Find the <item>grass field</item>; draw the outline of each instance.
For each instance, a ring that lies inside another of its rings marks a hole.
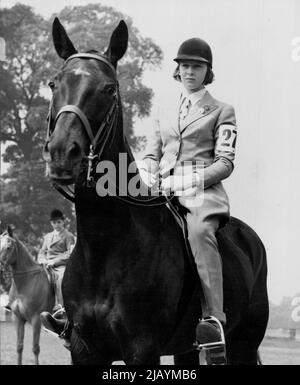
[[[266,337],[261,346],[260,350],[262,361],[264,365],[300,365],[300,342],[287,339],[288,338],[278,338]],[[70,353],[64,348],[61,340],[42,330],[40,348],[41,346],[40,361],[40,365],[70,365]],[[13,322],[0,322],[0,365],[12,365],[16,364],[16,334]],[[30,325],[26,325],[23,358],[23,365],[32,365],[34,362],[32,351],[32,333]],[[162,364],[173,364],[172,357],[162,357]],[[120,364],[123,362],[118,362],[115,364]]]

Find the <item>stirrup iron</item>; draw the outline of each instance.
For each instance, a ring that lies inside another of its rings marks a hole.
[[[221,348],[225,349],[225,337],[223,327],[221,323],[217,318],[213,316],[209,316],[200,320],[199,318],[199,322],[203,321],[214,324],[214,323],[218,325],[221,337],[221,340],[216,342],[204,343],[202,344],[197,341],[194,344],[194,348],[195,346],[197,350],[201,351],[202,349],[204,350],[208,350],[216,348]]]

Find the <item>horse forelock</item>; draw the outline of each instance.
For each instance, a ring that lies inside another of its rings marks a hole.
[[[74,57],[72,60],[65,62],[63,66],[52,79],[56,83],[64,84],[63,92],[64,98],[63,96],[64,101],[56,98],[53,99],[53,106],[55,109],[56,100],[61,100],[61,104],[73,104],[79,106],[86,103],[87,95],[90,97],[95,97],[95,92],[97,92],[108,83],[117,84],[117,80],[111,68],[106,64],[97,60],[85,60],[79,57]],[[84,53],[89,53],[101,56],[109,61],[109,58],[94,50],[91,50]]]
[[[61,69],[58,74],[60,74],[64,71],[68,69],[70,63],[78,64],[79,62],[82,66],[86,66],[88,65],[89,67],[94,73],[99,75],[99,69],[101,66],[101,71],[106,75],[110,77],[112,76],[115,77],[113,73],[111,68],[100,60],[94,60],[93,63],[97,65],[96,66],[92,66],[91,64],[91,60],[81,60],[83,59],[79,57],[75,57],[69,61],[65,61]],[[105,54],[98,52],[100,51],[94,50],[89,50],[84,52],[84,54],[87,54],[96,55],[112,64],[110,58]]]

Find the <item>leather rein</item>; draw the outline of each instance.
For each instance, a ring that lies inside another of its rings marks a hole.
[[[53,106],[53,97],[50,103],[49,110],[47,118],[48,122],[46,144],[50,142],[51,134],[54,132],[56,123],[61,114],[66,113],[73,113],[79,118],[90,140],[89,155],[84,157],[88,162],[86,182],[85,181],[87,187],[95,187],[95,181],[91,174],[93,169],[93,164],[96,157],[99,160],[111,133],[118,121],[119,111],[119,99],[120,101],[118,81],[116,80],[116,89],[113,95],[114,100],[111,106],[97,131],[96,135],[94,135],[89,121],[86,115],[78,106],[69,104],[64,106],[59,110],[54,119],[52,110]],[[130,195],[122,196],[116,194],[117,198],[128,203],[140,206],[158,206],[170,202],[174,195],[168,197],[165,195],[146,199],[138,199]],[[97,54],[87,53],[78,53],[73,55],[72,55],[64,62],[64,66],[71,60],[75,58],[94,59],[106,64],[113,72],[115,79],[116,79],[116,68],[106,58]],[[69,193],[61,186],[54,182],[53,187],[67,199],[74,203],[75,203],[75,194],[68,186]],[[103,139],[101,149],[95,154],[95,152],[100,142],[100,138]],[[120,191],[117,185],[116,187],[118,191]]]

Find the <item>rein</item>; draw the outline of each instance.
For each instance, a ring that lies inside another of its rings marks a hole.
[[[12,270],[13,277],[14,276],[21,276],[25,275],[34,274],[42,271],[44,267],[40,266],[36,268],[31,270]]]
[[[87,187],[95,187],[95,181],[91,174],[93,169],[93,163],[95,158],[100,159],[111,132],[117,123],[119,112],[119,102],[120,98],[119,93],[119,88],[117,80],[116,80],[116,89],[114,95],[113,93],[114,100],[106,115],[97,131],[96,135],[94,135],[89,121],[85,113],[76,105],[65,105],[59,110],[54,119],[52,111],[53,105],[53,97],[50,103],[48,117],[48,123],[46,144],[48,144],[50,140],[52,132],[55,130],[55,126],[59,117],[64,113],[73,113],[79,118],[83,125],[90,141],[89,155],[84,157],[88,162],[86,182],[85,183]],[[122,196],[116,195],[117,198],[128,203],[139,206],[157,206],[170,202],[174,195],[169,198],[166,195],[153,197],[146,200],[136,198],[128,195]],[[64,66],[71,60],[75,58],[94,59],[106,64],[113,72],[116,79],[116,70],[117,69],[104,57],[99,55],[88,53],[78,53],[73,55],[72,55],[65,61]],[[74,193],[68,188],[69,192],[63,187],[54,182],[52,185],[58,192],[71,202],[75,203],[76,199]],[[104,131],[106,131],[101,148],[95,155],[95,152],[100,142],[99,140]],[[156,204],[151,202],[159,200]],[[114,186],[119,191],[118,186]]]

